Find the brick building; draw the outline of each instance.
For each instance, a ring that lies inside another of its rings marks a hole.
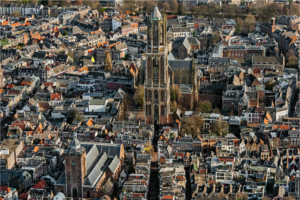
[[[0,146],[1,157],[0,160],[0,169],[12,169],[14,166],[16,162],[16,160],[18,156],[22,150],[24,146],[24,142],[22,140],[14,139],[6,139],[8,140],[4,140]]]
[[[117,180],[121,171],[121,167],[123,163],[125,155],[124,154],[124,148],[122,144],[116,144],[98,143],[98,144],[86,142],[81,144],[77,139],[76,133],[73,133],[73,139],[70,144],[69,149],[65,151],[65,157],[66,169],[64,174],[60,177],[55,185],[54,193],[63,192],[67,197],[80,198],[98,198],[102,196],[101,190],[105,184],[109,181],[116,183]]]

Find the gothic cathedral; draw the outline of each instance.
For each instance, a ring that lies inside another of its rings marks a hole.
[[[147,124],[156,124],[163,125],[169,123],[168,116],[170,109],[170,83],[168,75],[168,62],[167,57],[168,53],[167,44],[167,21],[166,16],[162,16],[162,15],[158,9],[158,7],[155,7],[153,13],[148,18],[148,41],[146,53],[146,69],[145,86],[144,84],[145,92],[145,98],[144,103],[145,109],[145,118]]]

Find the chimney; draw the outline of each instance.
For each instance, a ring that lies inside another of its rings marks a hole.
[[[240,185],[239,184],[238,192],[242,192],[241,191],[242,186]]]
[[[275,18],[273,16],[271,19],[271,25],[274,26],[275,24]]]
[[[259,107],[259,90],[257,93],[257,107]]]

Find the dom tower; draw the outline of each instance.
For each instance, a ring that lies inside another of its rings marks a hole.
[[[146,67],[145,92],[145,98],[144,102],[145,110],[145,118],[147,124],[156,124],[163,125],[169,123],[168,117],[170,106],[170,96],[168,72],[168,67],[167,52],[168,54],[166,33],[167,31],[167,21],[166,16],[162,16],[160,12],[156,6],[153,12],[148,18],[148,41],[146,53]]]

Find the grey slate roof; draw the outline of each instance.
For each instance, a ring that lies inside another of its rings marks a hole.
[[[92,165],[98,157],[99,156],[99,152],[96,146],[95,144],[88,153],[86,157],[87,170],[89,174],[89,170],[90,172],[91,170]]]
[[[105,105],[106,99],[91,99],[89,103],[91,105]]]
[[[112,173],[114,173],[118,166],[120,162],[120,160],[116,155],[110,164],[108,168],[109,168]]]
[[[121,149],[121,144],[115,144],[99,143],[96,144],[88,142],[81,142],[81,146],[87,149],[87,153],[91,150],[94,145],[96,145],[97,148],[100,153],[106,152],[105,153],[109,156],[115,157],[113,156],[117,155],[119,157],[120,157]]]
[[[169,66],[172,71],[181,70],[192,70],[192,60],[169,60],[168,62]]]
[[[171,51],[168,56],[168,60],[176,60],[176,59],[172,53]]]
[[[103,170],[105,163],[108,159],[108,157],[106,153],[103,153],[101,157],[88,175],[85,179],[84,181],[84,185],[87,185],[94,186],[97,180],[102,176],[104,172]]]

